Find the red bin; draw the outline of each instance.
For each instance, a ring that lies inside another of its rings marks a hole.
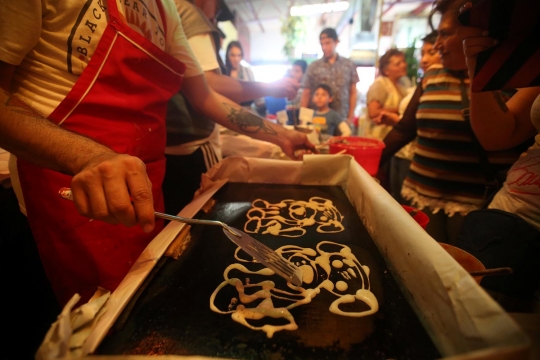
[[[351,155],[369,174],[373,176],[377,173],[381,157],[382,151],[385,146],[383,142],[377,139],[355,136],[336,136],[329,139],[329,154],[335,154],[345,150],[344,154]]]

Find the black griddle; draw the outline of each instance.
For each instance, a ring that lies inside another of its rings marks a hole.
[[[193,240],[179,260],[163,257],[98,348],[95,354],[104,355],[130,354],[145,355],[195,355],[244,359],[434,359],[441,356],[398,287],[373,241],[341,188],[334,186],[311,186],[228,183],[215,196],[217,203],[212,213],[206,215],[201,212],[197,217],[221,221],[243,230],[252,201],[260,197],[272,203],[286,199],[305,200],[316,196],[332,200],[344,217],[343,223],[345,231],[333,234],[321,234],[309,227],[307,234],[299,238],[284,238],[271,235],[249,234],[274,249],[287,244],[296,244],[303,247],[313,247],[322,240],[334,241],[349,246],[360,262],[371,269],[370,280],[371,290],[378,299],[380,308],[376,314],[362,318],[344,317],[330,313],[327,308],[336,297],[323,289],[310,304],[295,308],[290,311],[299,327],[297,331],[279,331],[270,339],[261,331],[254,331],[232,320],[229,315],[214,313],[209,306],[210,295],[223,280],[223,271],[234,259],[235,245],[227,239],[219,227],[193,225],[191,232]],[[340,307],[347,311],[358,311],[364,305],[357,303]],[[229,293],[224,297],[230,299]]]

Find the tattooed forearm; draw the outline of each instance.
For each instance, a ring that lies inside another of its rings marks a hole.
[[[501,93],[500,91],[495,91],[492,93],[500,108],[504,113],[508,112],[508,108],[504,97]]]
[[[5,90],[1,90],[3,94],[6,98],[5,103],[6,108],[11,111],[22,115],[27,117],[38,118],[43,119],[43,117],[38,114],[25,103],[13,96]]]
[[[223,103],[228,112],[227,118],[230,123],[240,128],[243,132],[252,134],[260,132],[273,135],[278,133],[266,123],[263,118],[260,117],[243,108],[237,109],[233,107],[227,103]]]

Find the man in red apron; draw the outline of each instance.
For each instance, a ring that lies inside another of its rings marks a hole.
[[[93,0],[84,5],[56,0],[42,0],[40,19],[31,19],[36,9],[25,3],[13,5],[10,1],[0,0],[3,10],[1,33],[5,30],[15,39],[29,29],[19,23],[28,19],[11,20],[18,14],[13,8],[27,7],[31,26],[35,23],[42,27],[37,45],[31,43],[23,60],[12,60],[9,55],[10,43],[0,41],[0,72],[13,80],[13,84],[3,82],[2,86],[28,102],[34,108],[40,109],[41,86],[54,97],[59,97],[49,85],[33,73],[34,68],[43,67],[42,77],[60,75],[57,79],[59,90],[64,86],[62,79],[74,80],[72,87],[47,117],[50,121],[72,132],[66,132],[47,123],[16,111],[10,111],[12,103],[0,105],[0,131],[6,130],[8,136],[0,136],[0,144],[18,156],[18,175],[26,212],[46,271],[60,304],[64,304],[77,291],[82,297],[81,302],[87,301],[98,286],[114,290],[147,244],[163,226],[159,221],[153,229],[151,201],[158,212],[164,207],[160,190],[164,172],[165,127],[164,122],[167,100],[179,90],[185,70],[184,88],[186,95],[195,108],[230,128],[279,145],[291,155],[298,149],[314,149],[304,134],[285,130],[241,110],[209,89],[197,64],[193,60],[174,6],[169,0],[142,3]],[[67,29],[54,22],[63,17],[70,17],[71,25],[67,32],[68,48],[63,38],[55,43],[54,32]],[[69,186],[73,187],[75,203],[59,200],[58,189]],[[66,52],[68,61],[57,67],[56,59],[59,48]],[[73,177],[35,165],[36,162],[77,176]],[[109,224],[89,219],[78,214],[76,208],[82,214],[114,223]],[[115,224],[134,225],[138,221],[142,226],[128,228]],[[20,64],[15,70],[5,64]],[[50,134],[59,135],[51,140],[45,137]],[[129,196],[134,197],[134,208],[129,202]],[[91,56],[86,48],[94,45]],[[83,69],[79,74],[75,73],[79,66]],[[144,178],[144,166],[149,178]]]
[[[156,210],[162,210],[163,204],[160,186],[164,173],[164,158],[163,154],[165,135],[164,117],[167,99],[179,90],[185,66],[159,48],[124,22],[115,1],[108,1],[109,21],[90,61],[69,93],[50,115],[48,119],[66,129],[93,139],[118,153],[136,156],[144,162],[149,179],[152,184],[152,199]],[[111,290],[116,287],[151,239],[161,230],[162,224],[158,223],[151,232],[145,233],[141,227],[128,228],[89,219],[78,214],[73,203],[59,200],[58,191],[63,186],[72,187],[72,177],[19,159],[17,166],[29,221],[47,273],[60,304],[65,304],[77,289],[83,300],[88,300],[99,285]]]

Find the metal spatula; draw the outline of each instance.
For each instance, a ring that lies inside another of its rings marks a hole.
[[[201,220],[181,217],[155,212],[156,217],[176,221],[192,224],[211,225],[223,227],[223,231],[229,239],[262,264],[272,270],[277,274],[289,281],[294,285],[298,286],[302,286],[302,271],[297,267],[288,261],[272,249],[243,232],[220,221],[208,220]]]
[[[263,265],[272,270],[277,274],[289,281],[294,285],[298,286],[302,286],[302,271],[297,267],[285,259],[279,254],[270,248],[243,232],[235,228],[227,227],[222,230],[229,239],[240,247],[247,253],[252,256]],[[229,230],[232,230],[240,235],[239,237]]]
[[[288,261],[275,251],[243,232],[220,221],[192,219],[155,212],[155,216],[161,218],[174,221],[178,221],[183,223],[194,224],[221,226],[225,234],[229,239],[262,264],[272,270],[277,274],[293,284],[300,287],[302,284],[302,271],[297,267]],[[73,200],[71,189],[67,188],[61,188],[58,193],[63,199]]]

